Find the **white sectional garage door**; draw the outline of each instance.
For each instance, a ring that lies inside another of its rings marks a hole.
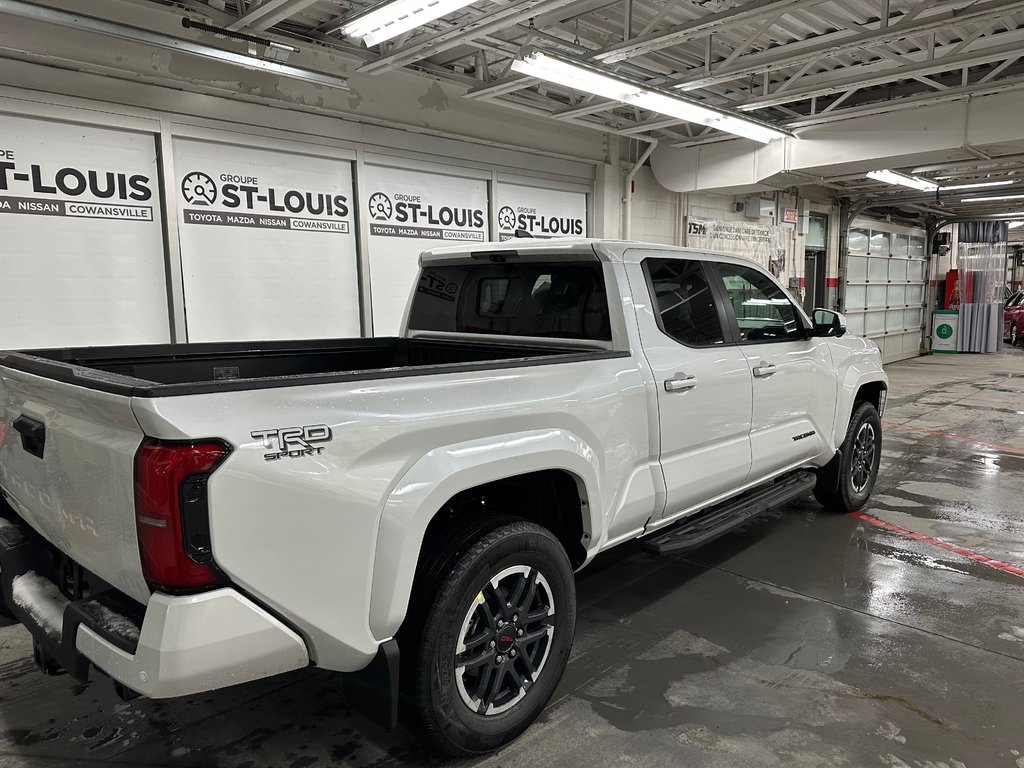
[[[354,337],[360,335],[358,273],[354,227],[352,163],[348,160],[175,137],[173,145],[183,286],[189,342]]]
[[[0,322],[0,349],[151,343],[170,341],[169,312],[165,271],[165,254],[156,159],[156,140],[153,134],[0,114],[0,282],[3,292],[3,316]]]
[[[891,362],[919,355],[924,318],[927,278],[924,231],[895,227],[884,222],[857,219],[849,232],[849,256],[846,270],[844,307],[850,332],[873,339],[882,350],[883,362]]]

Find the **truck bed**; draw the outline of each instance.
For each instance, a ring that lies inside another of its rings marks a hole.
[[[153,397],[287,386],[508,367],[610,357],[622,354],[572,345],[486,342],[419,338],[384,337],[308,341],[244,342],[69,348],[8,352],[0,351],[0,365],[97,390],[132,396]]]

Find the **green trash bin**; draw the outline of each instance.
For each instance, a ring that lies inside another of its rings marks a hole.
[[[933,312],[932,335],[932,353],[957,353],[957,345],[959,310],[937,310]]]

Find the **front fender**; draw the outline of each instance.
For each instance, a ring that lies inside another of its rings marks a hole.
[[[600,495],[598,456],[591,446],[574,434],[558,429],[523,432],[476,440],[437,448],[422,456],[399,481],[385,503],[378,528],[372,580],[369,625],[374,638],[383,640],[394,636],[405,616],[422,543],[428,524],[448,500],[458,493],[487,483],[517,475],[544,470],[561,469],[573,474],[585,486],[588,502],[584,528],[593,543],[601,538],[604,508]]]
[[[880,353],[874,344],[852,352],[838,365],[840,376],[840,384],[838,393],[833,443],[837,448],[843,444],[850,421],[857,393],[862,386],[869,383],[882,382],[888,389],[888,379],[882,367]]]

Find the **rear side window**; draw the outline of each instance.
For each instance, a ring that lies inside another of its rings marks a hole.
[[[697,261],[677,259],[648,259],[643,262],[649,278],[659,325],[664,333],[681,343],[691,346],[706,346],[724,343],[722,327],[715,301],[702,264]]]
[[[410,312],[409,327],[415,330],[611,341],[611,332],[608,303],[602,269],[599,262],[513,263],[490,263],[429,267],[422,271]]]
[[[740,343],[773,342],[806,339],[806,334],[793,303],[782,289],[768,277],[755,269],[740,265],[719,263],[717,267],[734,312],[738,326]]]

